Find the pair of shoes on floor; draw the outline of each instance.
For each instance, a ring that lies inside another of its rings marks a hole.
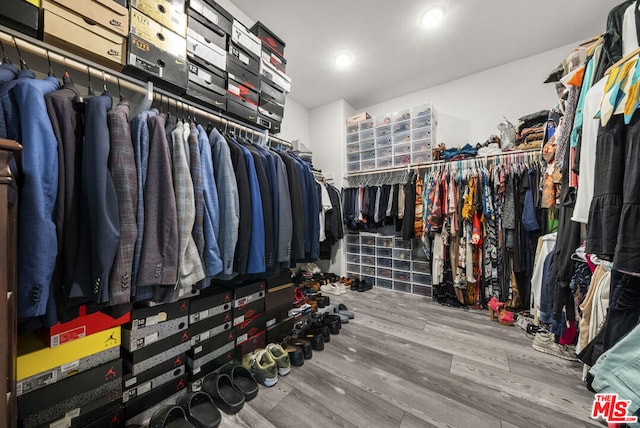
[[[304,365],[304,361],[313,357],[313,350],[311,342],[302,338],[288,336],[282,341],[281,345],[284,351],[288,354],[290,363],[292,367],[300,367]]]
[[[276,384],[278,380],[278,376],[285,376],[291,371],[291,365],[288,352],[284,350],[282,346],[274,343],[270,343],[264,348],[259,348],[243,356],[242,361],[243,366],[250,370],[258,382],[265,386],[270,387]]]
[[[363,279],[362,280],[358,279],[354,279],[351,288],[351,290],[362,292],[367,291],[372,289],[373,285]]]
[[[354,319],[354,314],[351,310],[350,312],[345,305],[341,303],[337,305],[330,305],[318,311],[320,312],[333,314],[340,315],[341,323],[344,324],[348,323],[350,319]]]
[[[320,290],[324,293],[335,295],[339,295],[346,294],[347,292],[345,285],[341,283],[329,283],[331,284],[321,285]]]
[[[532,347],[536,350],[548,354],[570,361],[579,361],[575,353],[575,349],[566,345],[556,343],[554,334],[541,327],[534,336]]]
[[[506,310],[505,303],[498,300],[494,295],[487,303],[489,310],[489,314],[491,321],[495,320],[496,316],[500,324],[510,326],[515,323],[515,315],[511,311]]]
[[[515,322],[515,325],[519,327],[526,332],[529,325],[533,325],[534,324],[534,320],[532,317],[526,316],[522,314],[519,314]]]
[[[204,378],[202,385],[202,390],[211,396],[213,401],[219,409],[228,414],[234,414],[241,410],[245,402],[249,401],[256,397],[258,393],[258,385],[250,370],[239,364],[232,363],[223,367],[220,373],[211,373]]]

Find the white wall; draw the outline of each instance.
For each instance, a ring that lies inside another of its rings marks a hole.
[[[309,144],[313,152],[313,163],[315,167],[321,169],[327,177],[333,177],[336,187],[342,187],[345,170],[344,164],[345,156],[345,118],[353,114],[354,109],[345,100],[339,100],[310,111],[309,118]],[[344,276],[345,264],[343,251],[344,239],[334,246],[330,263],[318,263],[323,270]]]
[[[285,112],[281,128],[281,133],[277,136],[288,141],[299,140],[309,147],[310,142],[310,125],[309,121],[310,117],[309,110],[304,107],[288,96],[285,105]]]
[[[448,147],[461,146],[467,143],[475,144],[487,140],[492,134],[500,134],[495,126],[507,117],[514,125],[518,125],[518,118],[533,112],[553,107],[558,102],[554,84],[546,84],[542,83],[550,73],[578,43],[574,43],[569,45],[555,49],[417,92],[358,110],[367,112],[373,116],[397,111],[429,102],[433,102],[438,114],[437,143],[445,143]]]

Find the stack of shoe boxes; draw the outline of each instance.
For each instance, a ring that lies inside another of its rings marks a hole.
[[[258,90],[260,65],[261,43],[257,37],[249,32],[243,24],[235,19],[232,24],[232,32],[228,50],[227,63],[228,82],[227,87],[228,97],[227,112],[250,122],[256,123],[259,97]]]
[[[267,290],[265,300],[265,310],[267,333],[266,339],[267,343],[280,343],[292,328],[295,321],[296,317],[290,316],[290,312],[293,307],[295,285],[292,283],[290,273],[286,271],[279,276],[267,280]]]
[[[187,12],[188,16],[187,37],[187,51],[189,66],[189,81],[186,96],[204,103],[221,110],[226,110],[227,106],[227,55],[226,55],[228,43],[232,28],[232,16],[219,5],[212,0],[190,0]]]
[[[121,70],[126,61],[126,48],[129,23],[129,10],[114,0],[42,0],[43,16],[43,41],[55,45],[116,70]]]
[[[186,353],[191,347],[188,328],[189,300],[182,300],[177,302],[150,307],[136,308],[131,312],[131,322],[123,327],[122,344],[122,352],[125,369],[123,398],[126,419],[130,421],[137,418],[153,405],[172,396],[187,386],[187,380],[185,368]]]
[[[270,129],[270,133],[279,133],[283,119],[286,94],[291,91],[291,79],[285,74],[286,64],[284,53],[285,43],[261,23],[257,22],[250,30],[261,41],[260,64],[260,95],[258,113],[258,123]]]
[[[8,27],[33,37],[37,37],[39,28],[39,11],[40,1],[32,0],[28,1],[24,0],[4,0],[0,13],[0,24]]]
[[[20,337],[17,364],[17,392],[20,424],[24,427],[57,426],[71,426],[94,427],[108,426],[113,422],[113,426],[121,426],[124,421],[121,399],[122,391],[123,362],[120,358],[121,327],[116,326],[82,337],[71,335],[67,336],[65,342],[58,346],[50,347],[36,334]]]
[[[187,18],[184,0],[130,0],[130,20],[128,52],[125,72],[140,78],[153,80],[156,85],[182,94],[187,87],[188,79],[188,66],[186,60],[186,54]]]
[[[235,355],[237,359],[241,359],[242,355],[246,354],[255,349],[264,347],[266,344],[266,331],[265,300],[266,288],[265,281],[259,281],[251,284],[239,286],[233,288],[233,322],[237,340]]]
[[[232,297],[232,291],[219,287],[210,287],[202,292],[199,297],[191,300],[189,320],[189,332],[191,340],[191,346],[187,357],[189,382],[192,391],[201,390],[202,381],[206,375],[218,369],[232,359],[235,346],[235,332],[233,328]]]

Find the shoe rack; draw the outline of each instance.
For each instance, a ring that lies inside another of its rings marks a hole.
[[[361,279],[378,287],[432,298],[432,293],[430,269],[430,265],[426,259],[418,257],[413,246],[413,240],[407,241],[394,236],[385,236],[374,234],[360,233],[362,234],[349,234],[346,238],[346,271],[348,277]],[[415,250],[420,250],[416,246]]]
[[[347,173],[364,172],[424,163],[432,161],[432,149],[435,145],[436,114],[432,104],[428,103],[423,105],[393,113],[385,114],[353,124],[347,125],[346,134]]]

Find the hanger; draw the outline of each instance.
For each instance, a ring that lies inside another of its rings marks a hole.
[[[17,43],[15,36],[12,36],[17,53],[18,53],[21,70],[28,70],[29,68],[26,62],[23,58],[20,50]]]
[[[106,95],[110,96],[108,90],[106,78],[106,74],[104,70],[102,72],[103,87],[103,91],[102,95]]]
[[[123,102],[125,99],[124,95],[122,91],[120,77],[117,77],[117,82],[119,97],[120,102]],[[161,101],[162,103],[162,99],[161,97]]]
[[[637,55],[640,54],[640,47],[635,49],[627,55],[622,58],[611,66],[606,70],[605,75],[607,75],[611,73],[614,69],[620,66],[628,61],[632,59]]]
[[[54,73],[50,56],[50,54],[49,50],[46,50],[46,54],[48,63],[48,76],[51,77],[55,77],[55,73]]]
[[[8,57],[3,43],[0,40],[0,47],[2,50],[3,54],[2,63],[12,64],[12,62],[10,58]]]
[[[90,67],[87,66],[88,84],[88,95],[91,96],[95,96],[95,91],[92,84],[91,75],[91,71]]]
[[[66,57],[63,57],[64,72],[63,77],[63,83],[67,85],[71,84],[72,86],[73,82],[69,73],[68,70],[66,63]]]

